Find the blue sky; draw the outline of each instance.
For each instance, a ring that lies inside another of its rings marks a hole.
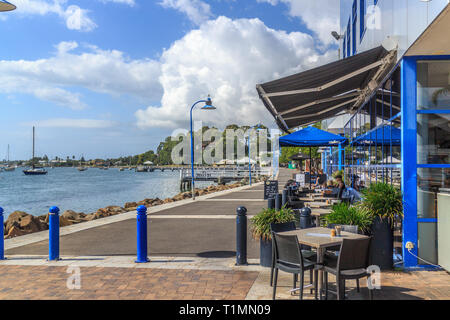
[[[11,145],[11,159],[25,159],[31,156],[31,126],[37,125],[37,154],[63,157],[75,155],[78,159],[83,153],[86,158],[127,156],[153,149],[176,128],[188,128],[188,109],[193,102],[210,93],[218,110],[213,113],[196,112],[194,117],[206,124],[221,127],[231,123],[250,125],[261,122],[273,127],[273,121],[257,97],[254,85],[316,66],[337,58],[337,48],[328,32],[338,28],[338,12],[335,0],[211,0],[10,0],[18,7],[14,12],[0,12],[2,43],[0,47],[0,101],[1,115],[0,160],[6,156],[7,144]]]

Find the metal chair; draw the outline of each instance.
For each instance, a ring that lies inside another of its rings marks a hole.
[[[278,276],[278,271],[281,270],[296,275],[300,275],[300,284],[299,291],[300,289],[299,299],[303,300],[304,280],[304,273],[306,270],[310,270],[311,274],[315,268],[315,263],[303,257],[302,251],[298,242],[297,236],[282,235],[272,232],[272,237],[275,250],[275,261],[274,268],[275,270],[273,288],[273,299],[275,301]],[[317,270],[315,270],[315,277],[317,280]]]
[[[289,222],[287,223],[273,223],[270,225],[270,229],[271,233],[273,232],[277,233],[282,232],[296,230],[296,227],[295,222]],[[273,280],[275,261],[275,247],[274,242],[272,236],[272,262],[270,278],[270,286],[273,286]],[[305,258],[313,260],[316,260],[316,253],[312,251],[308,250],[302,250],[302,253]],[[295,288],[296,287],[297,277],[298,276],[294,275],[293,282],[293,288]],[[312,270],[310,276],[312,279]]]
[[[327,247],[327,251],[324,253],[330,258],[332,258],[337,259],[341,246],[337,246],[328,248]],[[342,231],[357,234],[359,233],[359,229],[358,226],[354,225],[338,225],[340,226],[342,227]],[[359,279],[356,279],[357,291],[359,294],[360,290],[360,286]],[[338,224],[331,224],[327,226],[329,227],[327,228],[335,228]]]
[[[338,300],[345,299],[345,281],[354,279],[358,280],[361,278],[370,276],[367,271],[369,264],[369,254],[371,238],[361,239],[346,239],[344,238],[342,242],[338,258],[336,259],[325,255],[323,264],[316,266],[316,269],[324,271],[325,291],[325,299],[328,299],[328,273],[336,275],[337,295]],[[369,294],[371,301],[373,298],[372,289],[369,288]],[[359,291],[359,282],[358,285],[358,293]]]

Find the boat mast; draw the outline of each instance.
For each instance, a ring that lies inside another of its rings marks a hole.
[[[9,166],[9,148],[10,148],[8,143],[7,154],[7,163]]]
[[[35,128],[33,125],[33,141],[32,156],[32,166],[33,170],[35,168],[34,164],[35,152]]]

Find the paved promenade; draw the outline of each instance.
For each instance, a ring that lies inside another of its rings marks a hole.
[[[148,217],[150,264],[134,264],[136,252],[136,213],[132,212],[61,228],[61,260],[56,262],[46,262],[48,250],[48,231],[5,240],[7,260],[0,262],[0,299],[217,299],[256,300],[271,299],[271,288],[269,282],[270,269],[259,267],[259,243],[248,236],[249,266],[235,267],[235,226],[236,208],[243,205],[247,207],[250,218],[267,205],[263,198],[263,184],[258,184],[199,197],[194,202],[190,199],[150,208]],[[382,291],[376,292],[375,299],[450,299],[450,276],[444,271],[434,272],[423,271],[410,273],[392,272],[382,274]],[[299,299],[289,293],[292,280],[291,275],[280,272],[278,299]],[[367,299],[367,291],[363,280],[361,293],[356,292],[353,281],[347,283],[349,299]],[[77,268],[80,272],[80,289],[67,287],[67,281]],[[291,176],[293,171],[282,169],[279,176],[280,190]],[[306,290],[304,299],[313,299],[312,295]],[[305,281],[309,282],[308,274]]]

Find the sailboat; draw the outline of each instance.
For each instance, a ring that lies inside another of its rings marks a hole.
[[[80,164],[80,166],[76,169],[79,171],[86,171],[87,169],[87,167],[83,166],[83,164],[81,160],[82,158],[83,160],[83,154],[82,157],[81,157],[79,162]]]
[[[8,143],[7,156],[7,165],[8,166],[4,167],[4,171],[9,172],[14,171],[15,169],[15,167],[10,165],[9,154],[9,145]]]
[[[24,170],[23,171],[24,174],[27,175],[43,175],[47,174],[47,171],[45,169],[41,168],[36,168],[34,163],[35,155],[35,128],[33,125],[33,140],[32,159],[32,169]]]

